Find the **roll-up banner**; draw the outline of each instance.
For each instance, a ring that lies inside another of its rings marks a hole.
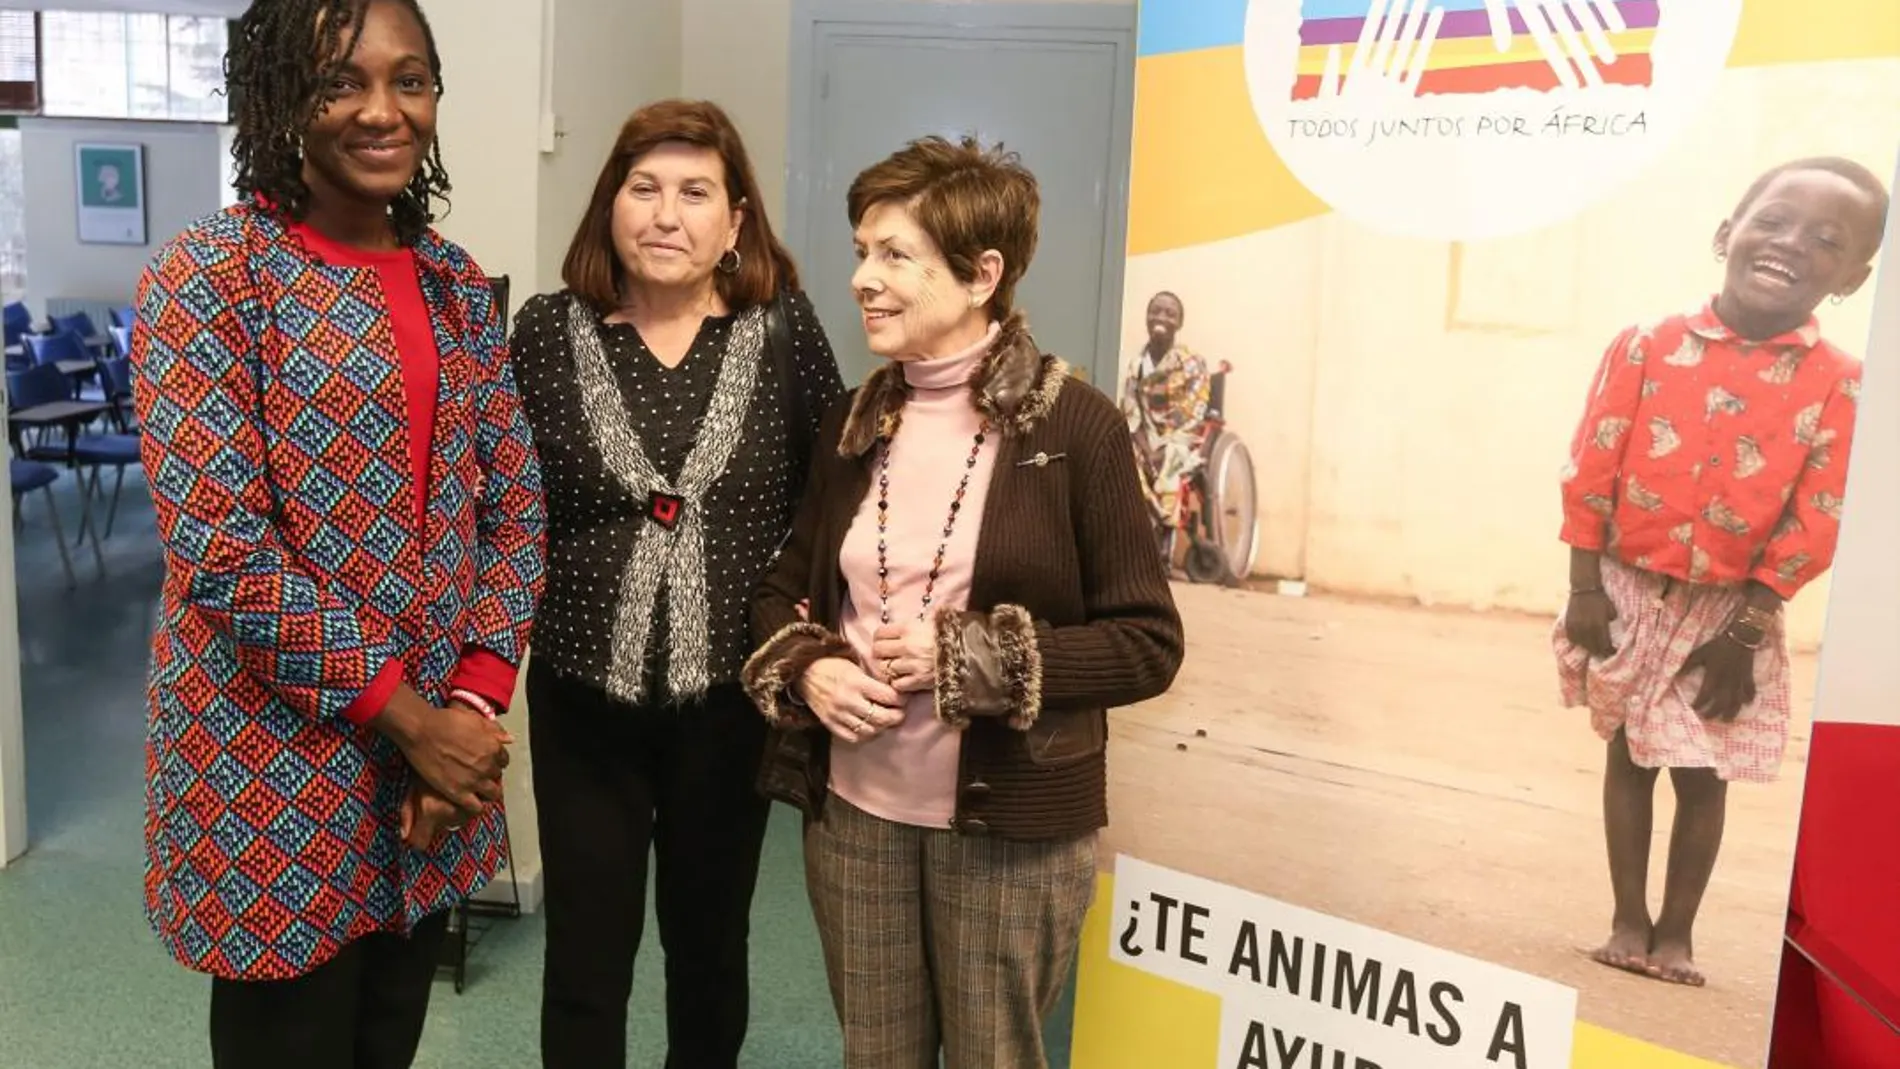
[[[1900,877],[1900,646],[1900,281],[1880,271],[1900,133],[1900,5],[1882,0],[1142,0],[1120,383],[1116,384],[1187,623],[1187,663],[1165,698],[1112,713],[1110,816],[1101,887],[1084,935],[1073,1064],[1095,1069],[1668,1069],[1826,1066],[1896,1065],[1890,1022],[1900,1019],[1899,913],[1883,906]],[[1859,1062],[1816,1053],[1859,1029]]]

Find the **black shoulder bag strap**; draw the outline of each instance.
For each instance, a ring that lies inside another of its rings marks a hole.
[[[794,494],[801,492],[810,461],[815,433],[812,427],[807,395],[801,384],[788,318],[784,304],[786,294],[782,291],[764,307],[767,345],[771,353],[781,388],[781,411],[788,426],[788,449],[794,473]]]
[[[781,291],[764,308],[766,343],[774,365],[781,391],[781,413],[787,425],[787,450],[791,479],[791,497],[795,503],[802,495],[809,475],[816,434],[811,422],[807,394],[801,384],[785,304],[785,292]],[[766,567],[767,572],[774,566],[789,541],[792,532],[789,524],[770,554]]]

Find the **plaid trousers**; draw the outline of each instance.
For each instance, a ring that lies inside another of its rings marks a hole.
[[[1047,1069],[1041,1031],[1068,978],[1096,881],[1096,835],[1049,842],[1014,842],[895,823],[870,815],[832,794],[820,820],[808,821],[805,831],[807,885],[822,943],[829,984],[843,1033],[844,1069],[937,1069],[941,1049],[944,1069]]]

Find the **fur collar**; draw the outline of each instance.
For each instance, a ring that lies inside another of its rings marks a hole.
[[[1022,312],[1016,311],[1003,324],[991,349],[969,382],[974,404],[1004,436],[1024,434],[1051,412],[1064,382],[1069,378],[1069,368],[1061,359],[1043,355],[1028,331]],[[873,372],[856,392],[837,447],[840,457],[851,458],[863,456],[878,439],[894,437],[911,390],[898,363],[888,362]]]

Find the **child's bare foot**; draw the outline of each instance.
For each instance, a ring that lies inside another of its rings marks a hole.
[[[1615,969],[1641,974],[1647,973],[1650,967],[1649,949],[1652,933],[1649,927],[1619,924],[1615,925],[1608,941],[1590,953],[1592,960]]]
[[[1706,977],[1695,967],[1691,945],[1685,940],[1657,941],[1649,953],[1646,974],[1655,979],[1670,983],[1699,987],[1706,985]]]

